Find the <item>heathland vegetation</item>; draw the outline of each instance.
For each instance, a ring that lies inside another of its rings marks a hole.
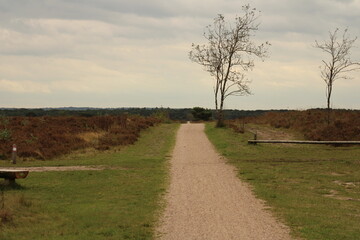
[[[87,148],[93,148],[99,150],[105,150],[114,146],[132,144],[137,140],[141,130],[165,121],[173,120],[177,121],[214,119],[216,111],[196,107],[192,109],[167,109],[163,108],[153,109],[128,109],[128,111],[137,112],[137,115],[127,114],[124,109],[70,110],[61,110],[21,109],[6,110],[7,116],[0,116],[0,158],[8,160],[11,155],[12,144],[17,144],[19,157],[27,158],[46,159],[69,153],[76,150]],[[329,119],[328,111],[321,109],[312,109],[304,111],[288,111],[284,110],[270,111],[259,110],[253,111],[225,111],[225,115],[229,119],[226,124],[239,132],[243,132],[247,123],[267,125],[277,128],[291,129],[301,134],[300,138],[310,140],[360,140],[360,110],[333,110]],[[37,114],[37,117],[24,116],[30,113]],[[113,115],[105,115],[110,113]]]
[[[0,109],[0,116],[24,116],[29,117],[52,116],[79,116],[83,117],[102,116],[109,116],[107,115],[116,116],[125,114],[132,115],[138,115],[146,117],[161,114],[166,114],[171,120],[184,121],[190,121],[194,119],[193,113],[194,109],[196,112],[196,107],[194,108],[180,108],[176,109],[172,108],[35,108],[37,109],[12,108]],[[227,109],[229,110],[224,110],[224,115],[225,119],[233,119],[246,116],[252,116],[261,114],[269,110],[231,110]],[[210,109],[205,110],[210,111],[213,119],[215,115],[215,111]],[[271,110],[274,111],[285,111],[283,110]]]
[[[12,144],[17,144],[18,156],[24,158],[49,159],[61,155],[69,153],[76,150],[87,148],[94,148],[100,150],[105,150],[115,146],[132,144],[139,138],[140,131],[161,122],[159,118],[124,115],[118,116],[104,116],[82,117],[67,116],[51,117],[47,116],[41,117],[0,117],[0,158],[8,158],[11,156]]]
[[[259,116],[253,117],[249,117],[228,121],[228,126],[239,132],[243,132],[245,124],[258,124],[267,125],[276,128],[290,129],[291,130],[296,131],[303,136],[300,137],[308,140],[351,141],[360,141],[360,110],[333,110],[330,114],[330,121],[328,121],[329,118],[328,111],[323,109],[311,109],[313,110],[299,111],[268,112]]]

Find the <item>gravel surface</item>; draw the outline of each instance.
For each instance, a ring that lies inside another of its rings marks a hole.
[[[183,124],[179,130],[177,137],[176,144],[171,161],[171,175],[169,191],[166,197],[167,204],[157,230],[159,239],[176,239],[183,240],[200,239],[209,240],[213,239],[224,240],[232,239],[243,240],[251,239],[256,240],[266,240],[291,239],[288,228],[275,219],[270,212],[265,210],[266,206],[262,201],[256,198],[247,184],[240,181],[236,176],[235,168],[225,163],[225,161],[216,151],[205,135],[203,124]]]

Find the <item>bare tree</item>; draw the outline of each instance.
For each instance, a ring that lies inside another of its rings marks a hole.
[[[251,39],[254,32],[258,30],[259,25],[257,22],[259,12],[255,9],[250,8],[248,4],[243,7],[243,15],[235,18],[234,26],[226,22],[224,16],[220,14],[214,19],[213,25],[207,26],[204,35],[208,42],[206,45],[202,45],[192,44],[192,49],[189,54],[189,58],[193,61],[203,66],[215,79],[214,89],[215,105],[218,119],[217,126],[223,126],[223,112],[225,99],[229,96],[242,96],[250,94],[249,81],[245,76],[245,72],[252,69],[254,65],[253,55],[262,59],[266,56],[267,50],[268,42],[264,43],[260,45],[256,45]]]
[[[329,121],[331,106],[331,96],[333,89],[333,85],[336,80],[341,79],[346,79],[350,78],[345,74],[360,69],[360,62],[355,62],[350,59],[350,51],[354,43],[357,39],[357,37],[351,39],[348,34],[348,29],[345,29],[341,39],[338,39],[339,28],[333,32],[329,32],[330,40],[320,44],[315,40],[315,47],[320,49],[331,56],[328,61],[322,60],[323,64],[320,68],[321,68],[321,78],[325,81],[326,85],[326,94],[328,114],[328,123]]]

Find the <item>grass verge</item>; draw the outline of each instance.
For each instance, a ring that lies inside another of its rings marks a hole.
[[[360,239],[360,230],[359,226],[360,216],[360,147],[341,147],[306,145],[248,145],[246,141],[254,136],[250,133],[236,134],[232,130],[215,128],[213,124],[206,124],[206,132],[210,140],[222,155],[226,157],[230,163],[237,167],[239,177],[252,185],[255,193],[258,197],[265,200],[276,216],[290,226],[293,236],[305,239],[324,239],[328,240],[351,239]]]
[[[162,196],[165,192],[167,175],[167,159],[175,141],[175,134],[179,124],[164,124],[146,130],[135,144],[115,152],[108,152],[89,155],[76,155],[72,158],[43,162],[25,163],[36,165],[87,165],[105,165],[115,168],[99,171],[45,172],[30,173],[28,178],[16,181],[20,184],[14,188],[2,188],[4,197],[0,197],[1,208],[0,239],[4,240],[21,239],[129,239],[152,239],[158,213],[161,207],[160,202]]]

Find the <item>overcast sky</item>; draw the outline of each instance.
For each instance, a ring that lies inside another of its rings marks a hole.
[[[259,30],[253,40],[259,43],[266,41],[271,42],[270,55],[264,62],[256,61],[254,70],[248,75],[252,82],[250,86],[253,95],[245,97],[232,97],[226,100],[226,109],[306,109],[326,106],[325,91],[325,84],[320,77],[321,60],[329,57],[313,47],[315,40],[321,41],[328,40],[328,30],[348,28],[351,36],[360,36],[360,0],[254,0],[250,2],[233,0],[64,0],[0,0],[0,107],[62,107],[66,106],[111,107],[170,107],[175,108],[199,106],[213,109],[213,79],[200,65],[191,62],[188,57],[192,43],[206,43],[202,36],[205,26],[209,25],[220,12],[227,20],[232,21],[235,15],[242,15],[242,6],[247,3],[261,11]],[[349,79],[335,82],[333,97],[333,107],[360,109],[360,70]],[[360,61],[360,40],[356,40],[356,47],[352,51],[352,59]]]

